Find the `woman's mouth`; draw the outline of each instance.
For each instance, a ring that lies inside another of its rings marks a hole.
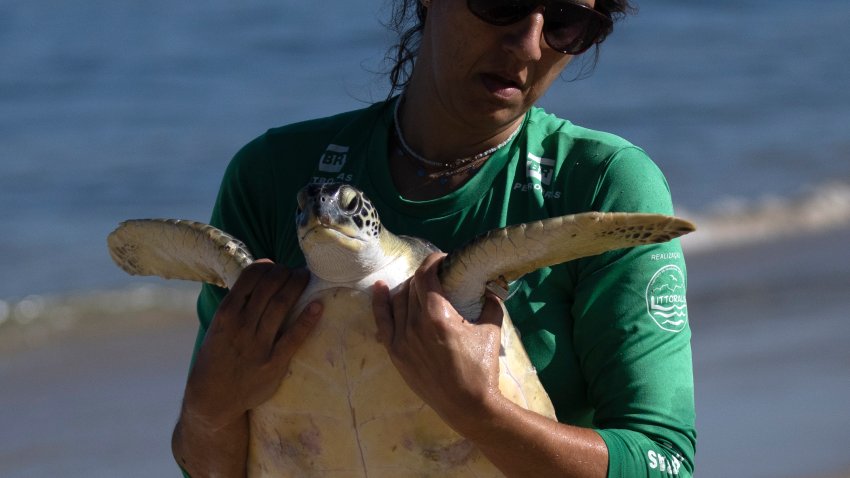
[[[498,75],[485,73],[481,75],[482,82],[490,93],[506,99],[514,96],[520,94],[522,89],[520,83],[514,80]]]

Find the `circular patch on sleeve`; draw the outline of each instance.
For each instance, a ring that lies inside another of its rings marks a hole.
[[[688,318],[685,277],[681,269],[675,265],[667,265],[658,270],[651,279],[646,290],[646,301],[648,313],[653,320],[661,329],[672,332],[679,332],[685,328]]]

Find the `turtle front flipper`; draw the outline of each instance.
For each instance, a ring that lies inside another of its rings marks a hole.
[[[193,221],[170,219],[144,219],[123,221],[107,238],[110,254],[116,264],[131,275],[157,276],[167,279],[178,279],[203,282],[230,288],[235,282],[242,270],[253,262],[253,257],[243,243],[213,226]]]
[[[641,245],[665,242],[695,230],[695,225],[685,220],[671,216],[639,213],[609,213],[589,212],[558,217],[511,226],[491,231],[478,237],[452,253],[444,260],[440,273],[441,281],[447,297],[458,311],[469,320],[474,320],[480,315],[482,298],[487,282],[500,280],[509,282],[537,269],[613,250]]]

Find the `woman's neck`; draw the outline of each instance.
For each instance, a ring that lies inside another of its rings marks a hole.
[[[490,158],[494,154],[500,149],[508,145],[520,130],[523,118],[510,125],[510,130],[484,134],[492,140],[476,141],[453,141],[450,133],[442,134],[448,128],[443,128],[439,122],[432,123],[433,128],[425,127],[424,115],[413,115],[411,105],[404,94],[394,105],[394,124],[388,147],[390,172],[397,190],[404,197],[411,200],[427,200],[442,197],[458,189],[471,180]],[[415,128],[404,129],[402,113],[406,109],[408,118],[413,118],[418,139],[433,137],[435,139],[413,144],[435,144],[436,148],[416,147],[412,145],[407,133]],[[454,137],[475,137],[475,133],[468,134],[459,126],[453,130],[462,133]],[[443,155],[434,154],[433,151],[460,151]],[[450,145],[455,144],[471,144],[475,149],[462,146],[455,147]],[[426,157],[421,151],[430,151],[432,156]]]
[[[423,158],[430,162],[449,164],[459,163],[483,153],[509,140],[522,124],[523,115],[506,124],[497,124],[490,121],[479,121],[473,122],[452,113],[439,99],[439,93],[422,94],[422,88],[418,88],[413,80],[410,86],[401,96],[397,114],[399,132],[403,145],[415,156]]]

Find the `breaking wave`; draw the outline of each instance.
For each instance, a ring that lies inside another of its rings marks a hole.
[[[67,295],[31,295],[23,298],[0,300],[0,353],[36,346],[68,333],[87,331],[105,333],[131,327],[155,326],[174,320],[192,320],[197,294],[197,287],[182,285],[160,285],[140,284],[125,289],[110,291],[96,291]]]
[[[688,253],[701,253],[732,246],[772,241],[779,238],[806,234],[850,225],[850,183],[844,182],[825,183],[815,190],[797,197],[790,198],[778,197],[767,197],[750,201],[731,199],[721,201],[708,212],[700,213],[679,209],[676,214],[693,221],[697,226],[697,231],[682,238],[683,249]]]

